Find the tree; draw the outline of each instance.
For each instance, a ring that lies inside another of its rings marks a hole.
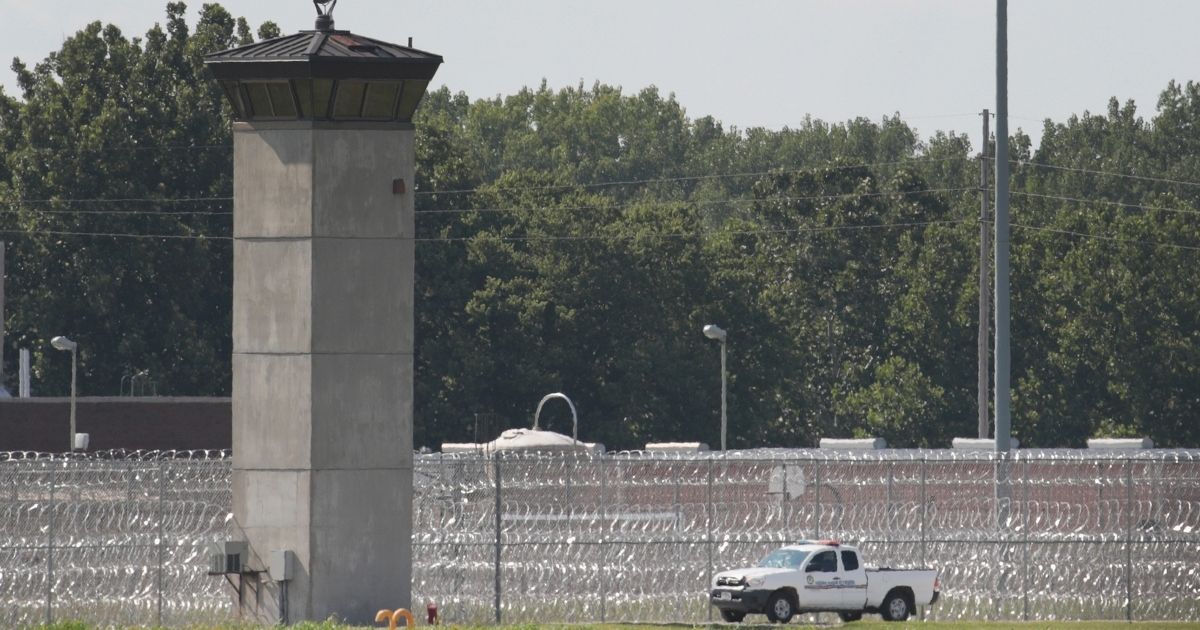
[[[5,145],[3,199],[10,210],[0,220],[9,237],[7,332],[9,348],[31,347],[39,393],[65,393],[70,366],[47,350],[48,338],[63,333],[79,342],[82,392],[116,394],[123,376],[147,368],[160,393],[218,394],[229,390],[231,248],[228,240],[231,182],[228,120],[220,96],[203,73],[201,55],[248,41],[249,28],[217,5],[205,5],[193,34],[184,20],[185,4],[169,3],[165,28],[156,25],[143,39],[128,39],[115,27],[93,22],[35,67],[13,60],[23,99],[0,102],[0,144]]]
[[[417,216],[415,429],[418,445],[475,438],[476,417],[500,418],[490,429],[529,425],[536,402],[549,391],[564,390],[580,405],[582,438],[630,449],[653,440],[719,440],[719,352],[699,331],[714,322],[728,329],[730,445],[810,446],[821,437],[879,434],[897,446],[944,446],[952,436],[974,434],[978,168],[966,137],[938,132],[925,140],[898,115],[835,123],[806,118],[794,128],[741,130],[708,117],[691,117],[672,95],[600,84],[554,89],[544,84],[480,101],[442,87],[427,94],[417,114]],[[14,62],[21,95],[0,95],[0,229],[9,234],[7,344],[33,348],[40,393],[65,393],[69,365],[46,350],[48,337],[65,333],[80,342],[84,393],[115,393],[123,374],[149,368],[162,393],[227,394],[230,375],[230,123],[221,96],[203,72],[202,54],[252,41],[255,31],[217,5],[205,5],[191,30],[182,4],[170,3],[164,24],[135,39],[95,22],[38,65]],[[1192,420],[1200,409],[1196,249],[1200,244],[1200,85],[1170,83],[1149,119],[1128,102],[1047,125],[1038,151],[1019,130],[1013,137],[1012,331],[1014,431],[1026,446],[1078,445],[1093,434],[1147,434],[1163,445],[1195,445],[1200,435]],[[565,409],[549,408],[544,423],[568,431]],[[269,22],[256,30],[261,39],[280,34]]]
[[[847,395],[839,404],[842,413],[864,419],[864,425],[856,430],[856,437],[883,437],[891,447],[943,448],[958,433],[938,424],[946,419],[945,391],[938,386],[915,365],[900,357],[890,357],[875,369],[873,382]]]

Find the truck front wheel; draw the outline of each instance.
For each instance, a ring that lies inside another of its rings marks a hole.
[[[766,612],[769,621],[773,623],[788,623],[795,613],[795,607],[790,596],[785,591],[777,591],[768,598]]]
[[[908,600],[903,593],[893,591],[887,595],[880,610],[884,620],[889,621],[906,621],[910,614],[910,605]]]

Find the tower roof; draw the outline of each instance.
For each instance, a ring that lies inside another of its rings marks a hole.
[[[267,40],[211,54],[205,56],[205,63],[216,79],[288,79],[311,78],[347,79],[405,79],[430,80],[443,60],[439,55],[338,30],[312,30]]]

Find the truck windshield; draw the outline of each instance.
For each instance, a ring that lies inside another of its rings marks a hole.
[[[807,552],[784,549],[779,549],[771,553],[760,561],[759,566],[769,568],[799,568],[808,554]]]

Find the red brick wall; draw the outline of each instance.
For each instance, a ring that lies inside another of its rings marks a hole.
[[[82,397],[77,400],[76,418],[77,432],[90,434],[89,451],[116,449],[229,449],[231,445],[231,402],[229,398]],[[64,398],[0,399],[0,451],[26,451],[65,452],[69,442],[69,398]]]

